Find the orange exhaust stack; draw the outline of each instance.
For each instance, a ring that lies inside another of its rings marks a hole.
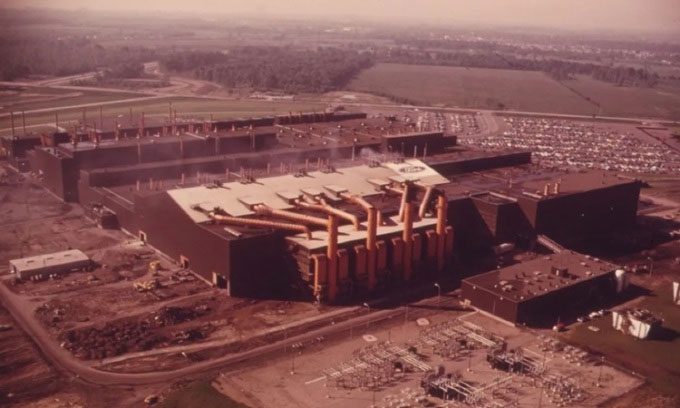
[[[437,271],[440,272],[444,269],[445,263],[445,251],[446,233],[447,203],[446,198],[443,193],[438,196],[437,203],[437,222],[436,226],[437,242],[436,258],[437,260]]]
[[[402,235],[404,249],[403,252],[403,277],[405,282],[408,282],[411,278],[413,270],[413,223],[412,204],[406,200],[403,205],[404,212],[403,227],[403,237]]]
[[[328,295],[327,299],[329,303],[334,303],[337,297],[338,273],[338,224],[337,217],[333,215],[328,215],[328,241],[327,245],[328,273]]]
[[[367,224],[368,229],[367,234],[366,246],[367,250],[367,261],[368,283],[368,290],[374,290],[377,284],[376,267],[376,247],[377,225],[377,210],[372,206],[367,209],[368,213]]]

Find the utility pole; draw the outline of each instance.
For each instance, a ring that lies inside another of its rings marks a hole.
[[[371,310],[370,306],[366,301],[365,303],[364,301],[363,306],[367,308],[369,315],[367,321],[366,327],[367,329],[367,333],[370,328],[370,314]]]

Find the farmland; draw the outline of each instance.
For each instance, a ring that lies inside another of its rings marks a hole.
[[[601,106],[601,115],[612,116],[653,117],[680,120],[680,87],[676,84],[662,83],[653,88],[631,87],[619,87],[587,77],[580,76],[574,80],[564,81],[564,85]]]
[[[433,104],[442,106],[487,109],[503,109],[538,112],[587,115],[596,114],[610,116],[654,117],[672,119],[680,119],[680,88],[669,82],[663,82],[653,88],[637,87],[618,87],[612,84],[581,76],[573,80],[555,81],[542,72],[492,69],[396,64],[379,64],[364,71],[348,86],[350,90],[368,92],[392,97],[399,101],[421,104]]]
[[[348,86],[350,90],[369,92],[407,99],[418,104],[435,104],[444,106],[489,109],[504,109],[544,112],[556,112],[587,115],[593,113],[595,106],[582,98],[541,72],[472,68],[392,64],[380,64],[363,72]]]

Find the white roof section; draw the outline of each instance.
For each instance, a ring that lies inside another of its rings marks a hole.
[[[327,245],[328,233],[325,229],[312,232],[312,239],[308,239],[306,234],[299,234],[286,237],[287,240],[303,247],[310,251],[325,249]],[[363,228],[357,232],[351,224],[342,225],[338,227],[338,245],[354,242],[365,242],[366,238],[366,230],[367,226],[365,222],[362,224]],[[397,216],[389,218],[393,221],[393,225],[378,226],[377,231],[377,235],[378,239],[384,236],[391,235],[402,232],[404,227]],[[437,218],[424,218],[413,222],[413,228],[417,229],[436,226]]]
[[[208,216],[191,208],[197,205],[208,211],[219,207],[231,216],[240,217],[254,214],[249,207],[256,204],[265,204],[276,209],[292,209],[291,198],[297,195],[318,193],[322,193],[333,199],[333,192],[342,191],[361,196],[373,195],[377,193],[376,180],[391,180],[395,181],[410,180],[424,186],[432,186],[447,183],[447,179],[418,159],[408,159],[401,163],[384,163],[380,166],[374,167],[363,165],[338,169],[331,174],[318,171],[311,172],[304,176],[299,177],[292,174],[262,178],[253,183],[243,184],[238,181],[214,185],[175,189],[167,191],[170,196],[187,214],[196,223],[208,221]]]
[[[15,269],[18,273],[47,268],[70,265],[71,264],[81,263],[89,261],[90,259],[86,254],[79,250],[74,249],[65,251],[29,257],[11,260],[9,261],[10,269]]]

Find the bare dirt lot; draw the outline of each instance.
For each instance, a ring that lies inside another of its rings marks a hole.
[[[12,402],[19,402],[35,396],[46,395],[56,390],[58,374],[42,359],[34,345],[26,335],[16,327],[14,322],[4,308],[0,307],[0,356],[0,406]]]

